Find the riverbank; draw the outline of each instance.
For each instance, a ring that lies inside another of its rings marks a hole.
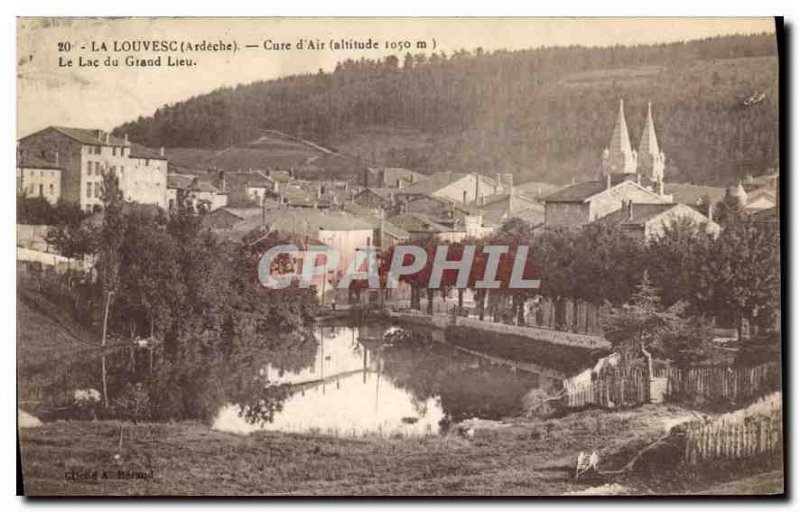
[[[672,425],[694,414],[681,407],[651,405],[628,411],[587,410],[558,419],[516,419],[505,423],[479,422],[471,437],[454,434],[419,438],[337,437],[261,432],[243,436],[217,432],[197,422],[135,424],[113,421],[62,421],[19,431],[25,492],[33,496],[66,495],[386,495],[427,496],[462,495],[557,495],[583,491],[604,483],[617,483],[632,494],[702,492],[710,488],[730,494],[737,491],[736,481],[754,474],[678,479],[633,480],[621,475],[595,482],[577,482],[572,478],[577,452],[597,450],[601,457],[600,469],[613,470],[623,466],[637,451],[660,437]],[[758,479],[760,493],[780,493],[783,480],[766,477]]]

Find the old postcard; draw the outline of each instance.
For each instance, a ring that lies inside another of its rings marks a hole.
[[[372,496],[783,495],[784,489],[781,256],[780,65],[783,21],[771,18],[19,18],[17,24],[17,423],[24,493],[29,496]]]

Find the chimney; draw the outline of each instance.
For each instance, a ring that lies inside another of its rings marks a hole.
[[[611,187],[611,176],[610,174],[606,174],[606,189],[610,189]]]
[[[713,220],[714,207],[713,202],[709,198],[709,202],[707,208],[707,216],[709,220]]]
[[[124,134],[124,141],[126,145],[129,144],[129,136],[126,132],[126,134]]]
[[[109,133],[105,133],[105,143],[108,144],[110,143],[110,135]]]
[[[633,200],[629,200],[627,204],[627,208],[628,220],[631,221],[633,220]]]
[[[165,149],[162,145],[160,148],[160,156],[162,156],[162,158],[165,154]]]
[[[398,178],[396,181],[396,188],[400,189],[403,188],[403,184],[402,179]]]
[[[641,185],[641,174],[639,173],[636,174],[636,179],[637,185]]]

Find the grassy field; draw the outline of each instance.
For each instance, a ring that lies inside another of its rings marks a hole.
[[[454,435],[424,438],[347,438],[269,433],[240,436],[217,432],[199,423],[135,424],[110,421],[87,422],[71,421],[53,423],[20,432],[25,490],[28,495],[476,495],[558,495],[592,485],[572,480],[574,458],[580,450],[599,450],[603,469],[612,470],[621,467],[640,448],[660,436],[669,425],[690,413],[677,407],[648,406],[634,411],[607,413],[589,410],[556,420],[517,420],[502,428],[478,428],[472,439]]]

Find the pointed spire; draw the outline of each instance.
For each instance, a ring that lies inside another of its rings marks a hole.
[[[652,115],[652,107],[650,102],[648,102],[647,114],[638,152],[638,169],[639,173],[646,175],[654,182],[663,181],[663,175],[665,162],[665,158],[659,147]]]
[[[618,150],[625,153],[631,152],[631,146],[626,122],[624,114],[624,101],[620,98],[618,115],[612,136],[611,147],[610,145],[611,151]]]
[[[638,153],[640,157],[643,155],[659,155],[660,153],[653,121],[651,103],[648,102],[647,114]]]
[[[636,155],[632,150],[626,122],[624,114],[624,101],[620,99],[618,115],[612,135],[610,144],[603,155],[603,168],[606,173],[634,173],[636,170]]]

